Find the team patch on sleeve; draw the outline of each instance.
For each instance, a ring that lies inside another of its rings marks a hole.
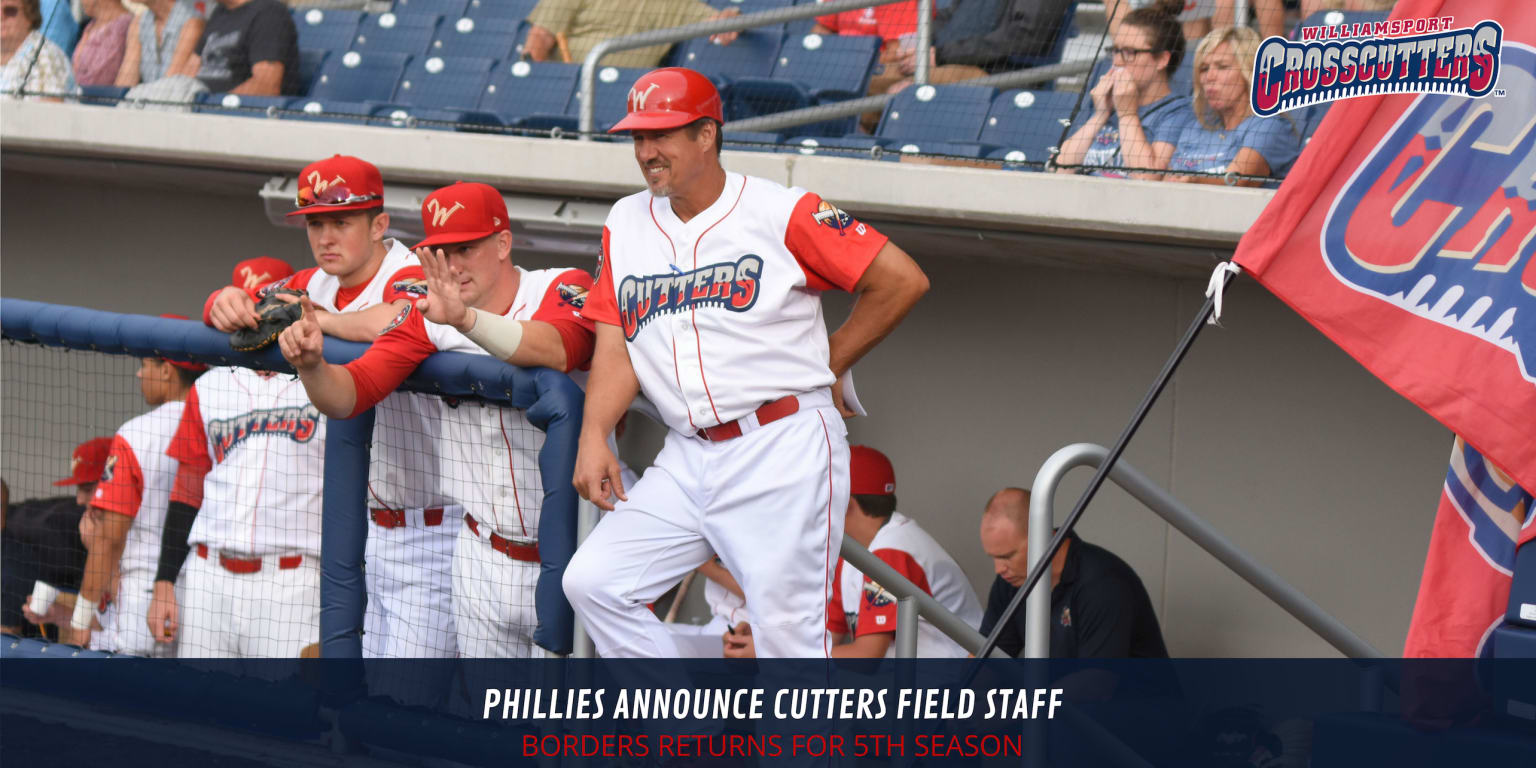
[[[412,305],[406,304],[400,311],[378,334],[382,336],[402,325],[409,317],[413,309]]]
[[[858,235],[864,235],[867,231],[866,226],[853,218],[830,202],[823,200],[818,205],[812,216],[815,223],[838,231],[840,235],[845,235],[850,228]]]
[[[863,597],[868,606],[876,608],[883,607],[895,602],[895,597],[876,582],[871,579],[866,578],[863,587]]]
[[[428,292],[427,281],[423,278],[409,278],[395,281],[391,285],[391,290],[398,294],[405,294],[410,296],[421,297],[427,296]]]
[[[258,299],[263,298],[277,290],[286,287],[292,281],[294,276],[290,275],[273,282],[262,287],[258,294]]]
[[[110,453],[105,462],[99,481],[99,485],[104,485],[111,482],[115,471],[118,459],[118,453]]]
[[[584,307],[588,291],[588,287],[577,284],[561,282],[557,287],[557,292],[562,302],[570,305],[579,310]]]

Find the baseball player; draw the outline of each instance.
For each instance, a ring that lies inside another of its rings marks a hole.
[[[128,421],[117,431],[86,513],[92,522],[93,535],[86,543],[89,554],[71,625],[69,642],[94,649],[137,656],[174,657],[175,644],[155,644],[145,622],[152,594],[163,525],[177,463],[165,454],[180,421],[185,399],[206,366],[146,356],[136,374],[145,402],[153,409]],[[161,316],[188,319],[175,314]]]
[[[441,491],[439,449],[441,399],[399,391],[384,398],[377,409],[370,460],[369,495],[370,532],[365,547],[367,602],[362,649],[368,658],[451,658],[457,655],[453,618],[450,577],[453,547],[463,510]],[[415,254],[396,239],[384,237],[390,218],[383,210],[383,184],[377,167],[358,158],[339,155],[313,163],[301,171],[296,207],[288,216],[303,216],[316,265],[288,277],[260,281],[261,270],[247,270],[258,277],[256,286],[237,284],[214,293],[206,306],[205,321],[224,332],[255,321],[254,302],[271,290],[285,287],[306,291],[315,309],[314,318],[323,333],[351,341],[371,341],[413,299],[426,294],[426,283]]]
[[[304,317],[279,336],[282,352],[297,370],[313,403],[328,416],[350,417],[374,405],[395,389],[424,358],[439,350],[491,354],[514,365],[547,367],[568,372],[587,365],[592,351],[592,324],[578,314],[593,280],[582,269],[525,271],[511,261],[512,236],[504,200],[494,188],[478,183],[458,183],[432,192],[423,203],[422,216],[427,238],[416,247],[429,285],[428,296],[402,308],[363,356],[344,366],[329,364],[322,357],[323,337],[306,298]],[[537,623],[532,596],[541,570],[537,538],[543,489],[537,458],[545,436],[519,410],[466,400],[444,408],[441,426],[447,494],[465,506],[452,564],[454,617],[460,655],[477,658],[535,656],[532,635]]]
[[[826,657],[826,605],[848,496],[848,455],[837,378],[892,330],[927,289],[927,279],[913,261],[887,238],[810,192],[726,171],[720,166],[721,101],[709,79],[689,69],[663,68],[641,76],[628,93],[628,115],[611,130],[632,132],[635,155],[648,188],[615,203],[605,225],[598,281],[582,314],[597,322],[597,337],[574,482],[581,495],[611,512],[599,523],[568,566],[563,588],[604,657],[670,657],[678,654],[670,635],[645,605],[715,552],[744,589],[759,653],[766,657]],[[670,431],[654,464],[628,493],[606,438],[621,414],[641,391],[659,410]],[[847,322],[828,337],[818,296],[832,287],[854,292],[858,298]]]

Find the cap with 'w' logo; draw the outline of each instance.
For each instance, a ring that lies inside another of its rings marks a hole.
[[[418,248],[473,241],[510,228],[505,202],[497,190],[486,184],[461,182],[433,191],[425,200],[422,207],[422,219],[426,238],[412,248]]]
[[[295,200],[296,209],[286,215],[293,216],[320,213],[332,213],[382,207],[384,190],[380,172],[373,164],[352,156],[336,155],[308,165],[300,172]]]
[[[640,77],[627,94],[627,115],[609,130],[610,133],[632,130],[668,130],[680,127],[702,118],[710,118],[718,122],[723,122],[721,99],[716,88],[706,76],[687,68],[673,67],[654,70]]]

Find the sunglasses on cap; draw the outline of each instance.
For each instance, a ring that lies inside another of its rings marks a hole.
[[[303,208],[313,206],[331,206],[352,205],[382,199],[382,194],[353,195],[349,188],[342,186],[330,186],[317,193],[313,188],[305,186],[299,189],[295,199],[296,207]]]

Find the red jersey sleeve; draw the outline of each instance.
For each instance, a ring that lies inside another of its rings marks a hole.
[[[844,561],[840,558],[835,568],[830,599],[827,608],[827,616],[826,627],[835,637],[840,638],[848,634],[849,629],[843,607],[841,584]]]
[[[178,461],[179,465],[170,500],[200,508],[202,499],[202,479],[212,467],[212,462],[208,449],[206,434],[200,412],[198,388],[194,384],[184,407],[180,422],[167,450],[167,455]]]
[[[800,265],[806,276],[808,286],[816,290],[840,289],[851,292],[888,239],[872,227],[858,221],[813,193],[806,193],[798,202],[791,214],[785,234],[785,245]]]
[[[621,324],[615,287],[612,280],[609,261],[610,247],[610,232],[605,226],[602,233],[602,250],[598,263],[596,283],[588,295],[581,314],[584,318],[594,321],[616,326]]]
[[[120,434],[114,437],[99,484],[93,494],[91,506],[131,517],[136,516],[142,501],[143,483],[141,467],[131,446]]]
[[[895,631],[897,619],[897,601],[895,596],[866,576],[863,581],[863,593],[860,599],[856,636]],[[881,549],[872,553],[891,566],[899,573],[927,593],[931,594],[924,570],[907,552],[893,549]]]
[[[551,324],[561,336],[566,355],[566,372],[589,367],[592,353],[595,346],[595,322],[582,315],[582,310],[591,293],[593,286],[592,277],[582,269],[571,269],[563,273],[550,285],[531,319]]]
[[[356,393],[356,402],[351,417],[372,407],[397,388],[421,362],[438,350],[427,335],[424,318],[411,304],[407,304],[383,330],[365,353],[343,367],[351,375]]]
[[[400,300],[413,301],[427,296],[427,284],[422,267],[418,265],[410,265],[400,269],[391,275],[383,293],[382,303],[390,303]]]

